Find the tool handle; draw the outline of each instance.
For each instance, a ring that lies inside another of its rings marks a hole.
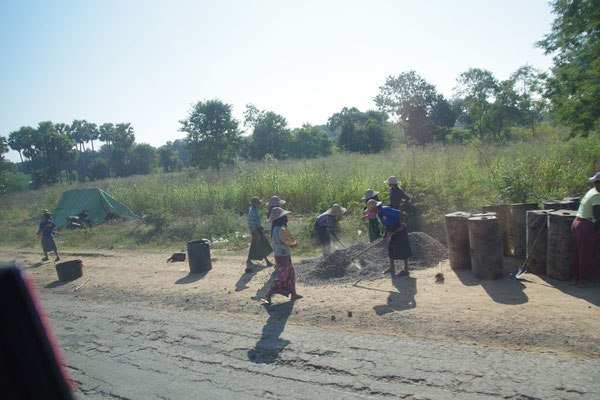
[[[385,237],[377,241],[368,247],[364,250],[351,257],[351,260],[354,259],[368,251],[377,246],[381,243],[387,239],[387,237]],[[401,225],[401,227],[394,231],[390,236],[391,237],[392,236],[399,231],[402,227]]]

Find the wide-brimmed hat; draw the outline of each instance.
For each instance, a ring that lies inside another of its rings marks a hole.
[[[372,199],[367,202],[366,206],[368,210],[372,210],[374,208],[378,207],[383,203],[380,201],[378,201],[374,199]]]
[[[261,203],[263,202],[259,199],[261,198],[255,197],[254,197],[251,199],[251,203]]]
[[[389,184],[393,184],[398,185],[399,183],[396,177],[394,176],[389,176],[384,182],[384,183]]]
[[[333,216],[338,216],[344,214],[346,211],[346,209],[337,204],[335,204],[325,212]]]
[[[277,196],[272,196],[269,201],[268,200],[267,206],[272,207],[278,207],[283,205],[287,202],[286,201],[281,199]]]
[[[290,211],[285,210],[279,207],[274,207],[271,211],[270,215],[267,221],[267,222],[271,222],[276,220],[290,213]]]
[[[594,176],[590,177],[589,180],[591,182],[595,182],[593,183],[600,181],[600,172],[597,172]]]
[[[368,189],[367,191],[366,189],[364,196],[360,199],[365,200],[370,199],[377,195],[380,192],[376,191],[371,190],[373,189]]]

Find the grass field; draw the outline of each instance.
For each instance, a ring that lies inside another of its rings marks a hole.
[[[136,214],[146,216],[143,220],[101,226],[85,233],[78,231],[63,231],[58,244],[64,248],[183,248],[187,240],[209,237],[228,240],[216,245],[240,249],[247,244],[246,214],[251,196],[258,196],[265,199],[275,194],[288,201],[286,208],[294,212],[290,227],[301,243],[300,254],[311,251],[315,244],[311,234],[313,218],[336,202],[349,209],[347,215],[338,222],[343,235],[349,241],[366,240],[366,223],[360,221],[363,205],[360,199],[366,189],[371,188],[381,192],[383,202],[387,200],[387,186],[383,182],[389,175],[396,175],[413,201],[406,209],[408,229],[427,232],[444,240],[444,214],[454,211],[479,211],[483,204],[507,202],[541,201],[552,198],[583,195],[590,187],[587,178],[600,169],[600,136],[570,139],[559,129],[547,127],[538,137],[496,145],[477,143],[462,145],[435,144],[423,147],[401,147],[389,152],[374,155],[340,154],[313,160],[242,163],[218,172],[189,170],[176,173],[116,178],[84,184],[57,186],[4,196],[0,219],[5,234],[0,237],[0,243],[26,247],[39,245],[35,234],[41,208],[55,209],[63,191],[75,187],[99,187],[130,207]]]

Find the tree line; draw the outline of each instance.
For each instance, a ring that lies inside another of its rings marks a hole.
[[[283,116],[269,110],[261,110],[252,104],[247,105],[242,123],[233,117],[232,106],[218,99],[197,102],[179,124],[187,137],[170,142],[157,149],[149,145],[135,143],[134,130],[130,123],[105,123],[99,126],[84,120],[74,120],[71,124],[40,122],[37,127],[23,127],[0,138],[0,194],[18,186],[18,173],[29,174],[33,188],[42,185],[149,173],[160,167],[166,173],[187,167],[219,169],[240,160],[311,158],[328,155],[335,151],[370,153],[380,152],[396,140],[411,145],[422,145],[433,142],[463,143],[474,139],[499,142],[510,140],[513,127],[525,128],[535,137],[540,121],[553,119],[573,129],[571,133],[584,135],[598,131],[600,116],[600,66],[597,59],[600,52],[600,2],[593,0],[555,0],[552,4],[556,16],[551,33],[535,44],[553,57],[554,65],[549,72],[542,72],[528,65],[520,67],[505,80],[499,80],[488,70],[473,67],[458,76],[452,98],[447,99],[414,70],[388,77],[373,100],[377,109],[361,111],[351,106],[333,114],[325,124],[317,126],[307,124],[292,130]],[[2,155],[10,148],[19,152],[22,161],[16,166],[6,162]],[[94,140],[104,143],[97,151],[94,147]]]

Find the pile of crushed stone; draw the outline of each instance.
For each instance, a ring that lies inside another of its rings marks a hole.
[[[353,261],[351,257],[367,248],[370,244],[362,243],[355,244],[345,249],[337,250],[328,256],[303,260],[294,264],[297,282],[310,285],[328,284],[354,282],[359,279],[368,280],[373,280],[386,277],[380,273],[389,266],[389,260],[387,246],[389,242],[385,241],[380,245],[370,250]],[[408,236],[413,256],[409,260],[409,270],[437,267],[438,263],[448,258],[448,252],[445,246],[434,238],[422,232],[410,232]],[[404,267],[403,261],[396,260],[396,271],[401,271]]]

